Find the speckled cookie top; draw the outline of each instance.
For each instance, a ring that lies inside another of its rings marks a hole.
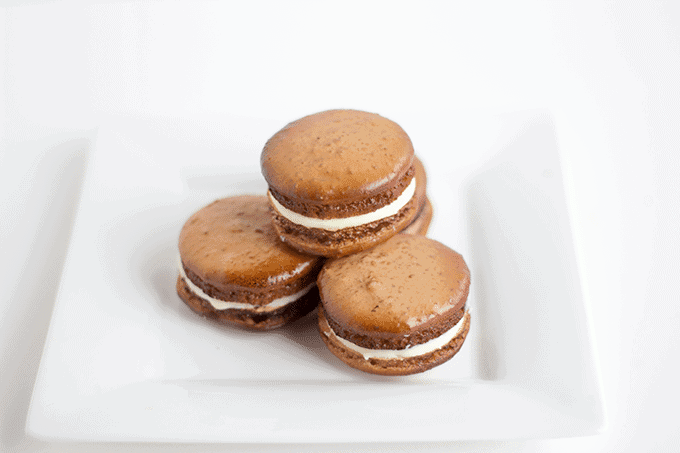
[[[410,138],[398,124],[377,114],[353,110],[330,110],[305,117],[289,124],[273,136],[265,145],[261,157],[261,164],[263,175],[271,187],[283,195],[313,202],[327,202],[350,201],[367,197],[389,189],[408,172],[413,163],[414,151]]]
[[[470,283],[470,272],[461,255],[442,244],[426,237],[399,234],[386,242],[371,249],[327,262],[317,280],[325,312],[342,330],[361,336],[379,333],[404,335],[426,328],[431,328],[433,324],[448,318],[448,324],[465,305]]]
[[[179,240],[179,253],[185,267],[204,281],[222,290],[232,290],[236,288],[259,289],[267,289],[290,286],[291,282],[301,279],[311,272],[317,272],[321,258],[301,253],[280,241],[271,223],[271,216],[266,196],[243,195],[217,200],[201,209],[189,218],[181,230]],[[296,289],[293,284],[291,291]]]

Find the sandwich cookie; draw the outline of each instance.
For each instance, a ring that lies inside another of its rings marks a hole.
[[[416,196],[419,183],[415,177],[414,152],[411,140],[401,127],[392,121],[376,114],[353,110],[331,110],[308,116],[287,125],[268,140],[261,155],[262,173],[269,186],[268,196],[273,210],[273,223],[281,239],[300,250],[312,254],[333,257],[343,256],[372,247],[392,237],[412,222],[423,202]]]
[[[319,301],[316,279],[323,263],[323,258],[302,253],[281,242],[271,223],[268,201],[265,196],[244,195],[217,200],[201,209],[189,218],[181,230],[179,238],[179,274],[176,284],[178,295],[193,311],[222,323],[241,325],[252,329],[265,330],[275,328],[304,316],[316,307]]]
[[[414,159],[415,177],[418,182],[416,189],[415,198],[417,205],[417,214],[411,223],[401,232],[407,234],[426,235],[430,225],[433,215],[433,208],[429,199],[426,194],[426,185],[427,181],[425,169],[421,161],[416,156]]]
[[[401,233],[407,234],[420,235],[424,236],[427,234],[433,215],[433,209],[429,199],[425,198],[424,204],[422,208],[416,217]]]
[[[318,311],[320,333],[323,340],[333,354],[350,366],[370,373],[386,375],[405,375],[423,372],[447,361],[459,351],[470,329],[470,315],[466,307],[470,281],[470,272],[461,255],[437,241],[421,236],[399,234],[372,249],[352,255],[328,261],[320,273],[317,281],[321,298],[321,306]]]

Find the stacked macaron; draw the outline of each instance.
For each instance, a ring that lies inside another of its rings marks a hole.
[[[416,181],[416,161],[423,176],[425,171],[415,158],[411,140],[399,125],[378,115],[352,110],[332,110],[308,116],[289,124],[268,140],[261,155],[262,172],[269,186],[268,195],[274,210],[273,223],[281,238],[296,248],[309,253],[331,257],[343,256],[369,248],[385,241],[411,223],[425,203],[425,181]]]
[[[287,125],[268,140],[261,155],[262,174],[270,187],[266,195],[223,198],[201,209],[186,222],[180,235],[180,274],[177,281],[177,293],[196,312],[219,321],[259,329],[270,329],[292,322],[317,307],[321,337],[333,354],[354,368],[377,374],[400,375],[421,372],[447,361],[459,350],[469,330],[470,318],[466,306],[471,274],[460,255],[442,244],[425,237],[432,217],[432,207],[427,197],[425,168],[415,155],[411,140],[399,125],[379,115],[355,110],[333,110],[310,115]]]

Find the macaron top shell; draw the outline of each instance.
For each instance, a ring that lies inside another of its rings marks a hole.
[[[470,285],[470,272],[461,255],[437,241],[421,236],[399,234],[386,242],[368,250],[327,262],[317,279],[323,306],[331,325],[338,334],[351,342],[354,335],[365,344],[367,337],[372,339],[368,342],[383,348],[394,347],[395,340],[403,347],[426,341],[456,323],[462,316]],[[398,340],[413,337],[405,341]]]
[[[224,292],[245,289],[256,291],[289,286],[291,294],[300,289],[293,282],[299,282],[308,274],[317,270],[321,262],[320,258],[302,253],[281,242],[272,225],[267,198],[263,196],[244,195],[217,200],[197,212],[189,218],[181,230],[179,240],[179,250],[183,265],[202,280]]]
[[[270,187],[285,196],[312,202],[349,202],[362,199],[394,187],[406,174],[413,164],[414,152],[410,138],[398,124],[377,114],[353,110],[331,110],[307,116],[289,124],[273,136],[265,145],[261,157],[262,172]]]

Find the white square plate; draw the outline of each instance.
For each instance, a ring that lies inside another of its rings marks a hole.
[[[190,312],[175,293],[178,233],[183,223],[193,212],[214,199],[236,193],[265,193],[266,187],[258,169],[261,146],[285,122],[242,118],[213,118],[205,121],[109,119],[99,130],[96,147],[91,156],[73,234],[27,420],[27,433],[40,438],[96,441],[311,442],[418,441],[560,437],[593,434],[602,428],[604,416],[585,309],[580,289],[557,146],[549,114],[537,112],[498,118],[476,118],[460,115],[392,117],[408,131],[428,172],[428,193],[436,210],[429,236],[463,253],[471,269],[473,283],[469,300],[473,325],[461,352],[444,365],[416,376],[391,378],[368,375],[345,366],[326,349],[317,332],[314,314],[276,332],[256,333],[216,325]]]

